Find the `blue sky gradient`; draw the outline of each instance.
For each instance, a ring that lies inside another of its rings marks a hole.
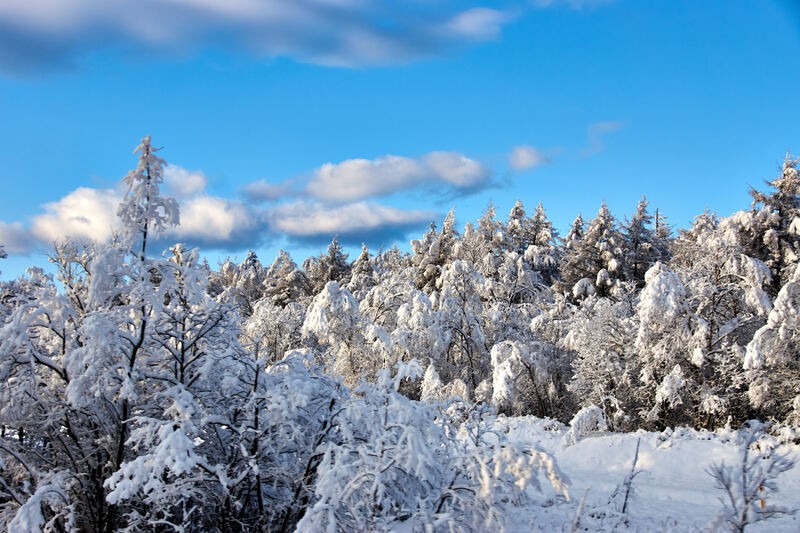
[[[786,151],[799,152],[797,99],[800,82],[800,17],[794,1],[589,0],[513,2],[373,2],[357,0],[231,0],[236,13],[218,13],[212,2],[149,1],[132,17],[123,0],[117,13],[104,12],[100,0],[74,0],[74,10],[59,14],[50,0],[34,0],[30,9],[0,0],[0,162],[0,239],[10,256],[0,264],[3,279],[18,275],[29,263],[41,263],[58,231],[80,227],[80,217],[95,218],[94,191],[107,191],[107,205],[120,193],[119,181],[137,161],[131,150],[148,132],[174,169],[173,193],[187,174],[198,184],[183,191],[188,226],[168,238],[198,244],[213,264],[223,255],[243,257],[251,247],[268,263],[280,247],[290,250],[298,262],[338,233],[354,246],[363,239],[372,247],[408,242],[455,205],[458,221],[476,220],[491,199],[502,220],[519,197],[531,213],[539,201],[562,232],[579,212],[590,219],[604,200],[619,219],[630,214],[643,194],[679,228],[708,207],[723,216],[749,205],[748,188],[773,177]],[[330,180],[354,180],[350,198],[334,198],[311,185],[329,162]],[[509,158],[516,146],[532,157],[514,166]],[[358,196],[374,180],[396,185]],[[366,160],[359,165],[339,165],[353,158]],[[218,225],[201,223],[205,212]]]

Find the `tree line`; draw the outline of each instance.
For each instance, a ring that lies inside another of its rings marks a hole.
[[[54,276],[35,266],[19,279],[0,283],[0,521],[8,530],[162,531],[266,531],[377,530],[407,519],[424,529],[449,531],[502,525],[507,505],[525,505],[527,484],[540,484],[544,499],[565,491],[559,471],[545,453],[509,441],[492,427],[486,414],[533,415],[567,422],[584,407],[601,414],[608,428],[619,431],[682,425],[711,429],[756,418],[770,422],[791,439],[800,425],[800,268],[800,182],[796,160],[788,156],[766,192],[752,190],[753,206],[724,219],[707,212],[675,236],[661,212],[651,215],[644,197],[630,217],[619,222],[604,204],[590,222],[577,217],[562,239],[539,204],[530,216],[520,200],[502,221],[490,204],[481,218],[457,232],[454,211],[411,243],[410,253],[396,247],[373,254],[365,247],[352,262],[335,238],[325,252],[298,265],[285,250],[267,267],[251,251],[242,263],[228,260],[214,270],[193,250],[176,243],[165,257],[153,257],[154,240],[180,220],[177,202],[160,194],[164,164],[147,136],[137,148],[139,163],[124,179],[128,192],[117,212],[123,229],[108,244],[62,240],[51,254]]]

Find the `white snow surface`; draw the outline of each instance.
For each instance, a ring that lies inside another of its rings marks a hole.
[[[721,510],[720,492],[706,469],[714,462],[724,461],[728,465],[736,464],[741,454],[736,431],[707,432],[683,428],[656,433],[641,431],[634,433],[602,433],[587,437],[572,445],[565,446],[563,436],[568,429],[556,423],[530,417],[511,418],[499,417],[496,424],[508,430],[511,440],[535,444],[554,455],[561,471],[570,478],[571,505],[560,505],[530,510],[529,523],[519,523],[521,531],[526,525],[537,531],[570,531],[580,499],[586,497],[578,531],[708,531]],[[607,514],[616,507],[607,505],[612,493],[630,471],[638,438],[641,439],[637,468],[641,473],[634,479],[634,494],[629,506],[627,527],[623,515],[592,518],[592,513]],[[800,465],[778,478],[779,493],[766,495],[768,501],[794,508],[800,507]],[[754,532],[800,531],[800,516],[794,515],[748,525],[747,530]],[[800,445],[782,447],[795,461],[800,461]]]
[[[681,428],[659,432],[638,431],[633,433],[594,432],[571,445],[565,436],[570,428],[556,421],[531,417],[501,417],[496,418],[494,427],[507,433],[511,441],[528,446],[533,445],[553,455],[560,470],[569,481],[570,501],[565,502],[530,487],[533,503],[525,508],[514,508],[507,524],[507,532],[631,531],[642,532],[661,531],[670,532],[729,531],[724,524],[718,525],[714,522],[722,511],[721,493],[706,470],[713,463],[738,464],[741,450],[736,431],[720,430],[713,432]],[[778,448],[799,464],[776,479],[780,492],[765,494],[766,503],[800,509],[800,446],[783,444]],[[800,532],[800,511],[793,516],[784,516],[748,525],[746,532]],[[630,472],[638,439],[640,446],[632,495],[626,515],[621,513],[621,496],[611,497]],[[395,527],[394,533],[411,532],[409,523]]]

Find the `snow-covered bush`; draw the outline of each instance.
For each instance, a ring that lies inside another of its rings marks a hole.
[[[529,486],[567,496],[563,478],[550,455],[509,441],[504,434],[493,430],[484,410],[462,404],[457,419],[449,418],[435,406],[410,400],[396,392],[403,379],[418,377],[422,370],[416,362],[399,366],[393,378],[386,369],[380,372],[377,383],[363,383],[336,418],[341,439],[321,446],[322,459],[318,471],[319,478],[314,486],[314,501],[297,526],[299,531],[343,530],[354,531],[390,529],[394,523],[409,521],[419,531],[503,530],[511,507],[529,504]]]
[[[564,444],[571,445],[575,444],[583,438],[596,433],[607,431],[607,424],[605,414],[600,406],[590,405],[579,410],[575,415],[570,422],[568,431],[564,436]]]
[[[759,421],[751,421],[739,431],[740,447],[740,458],[738,464],[727,465],[723,462],[713,463],[707,471],[714,481],[717,489],[724,493],[719,497],[723,508],[715,521],[715,527],[724,526],[735,532],[744,532],[747,525],[795,512],[799,509],[772,504],[772,496],[779,488],[776,478],[794,467],[794,462],[786,455],[761,444],[765,435],[764,427]]]

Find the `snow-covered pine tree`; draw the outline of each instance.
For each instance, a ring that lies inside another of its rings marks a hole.
[[[352,264],[350,280],[347,287],[359,301],[377,284],[377,276],[372,265],[372,260],[366,244],[362,244],[362,250],[360,255]]]
[[[746,378],[742,369],[745,347],[755,332],[763,323],[773,304],[767,293],[771,277],[769,269],[764,263],[744,254],[737,235],[738,215],[718,221],[713,215],[707,213],[698,217],[690,230],[682,232],[676,242],[672,265],[685,287],[688,305],[690,337],[684,351],[688,354],[691,365],[683,367],[684,374],[696,385],[687,389],[695,393],[692,400],[696,427],[721,423],[729,414],[735,423],[742,423],[750,417],[746,394]]]
[[[636,357],[631,366],[637,374],[638,379],[636,392],[644,419],[649,421],[666,420],[665,425],[686,423],[676,412],[681,408],[691,416],[692,411],[700,407],[688,401],[689,391],[702,385],[683,378],[691,364],[685,349],[690,344],[689,305],[686,288],[679,276],[659,262],[646,271],[643,288],[636,309],[638,328],[634,345]]]
[[[502,254],[506,240],[503,224],[497,220],[495,206],[490,202],[477,222],[477,226],[471,226],[469,233],[465,230],[465,234],[459,243],[460,250],[457,255],[459,259],[467,260],[473,264],[478,271],[487,279],[495,277],[500,264]]]
[[[261,299],[265,294],[267,271],[263,266],[256,253],[251,250],[240,264],[236,264],[228,257],[220,267],[219,272],[212,273],[208,292],[221,302],[235,305],[242,316],[246,317],[252,314],[255,303]]]
[[[551,286],[556,280],[558,276],[559,251],[557,246],[558,238],[558,233],[546,215],[543,205],[539,203],[534,214],[531,218],[531,232],[533,237],[531,243],[524,252],[524,257],[534,271],[538,272],[542,276],[544,284]]]
[[[421,240],[412,240],[411,244],[413,253],[412,262],[416,269],[415,278],[415,285],[430,295],[437,287],[444,267],[453,259],[457,244],[458,233],[455,228],[455,207],[448,212],[443,224],[442,231],[437,233],[433,223]]]
[[[307,311],[301,332],[307,340],[307,346],[312,346],[318,349],[321,364],[325,365],[336,375],[340,376],[348,386],[356,386],[364,377],[372,375],[385,364],[383,360],[375,360],[369,352],[370,333],[359,310],[359,303],[347,289],[343,288],[335,281],[331,281],[313,299]]]
[[[634,376],[635,370],[632,348],[636,333],[632,319],[634,308],[634,295],[626,290],[617,301],[591,296],[585,299],[568,322],[568,333],[559,343],[574,354],[572,361],[573,374],[568,386],[578,407],[587,407],[593,405],[601,407],[613,430],[623,430],[637,426]],[[538,329],[544,328],[543,320],[536,319]]]
[[[310,294],[311,288],[305,273],[299,269],[289,253],[281,249],[274,261],[267,271],[265,277],[264,297],[279,307],[285,307],[291,303],[303,300]]]
[[[623,236],[625,240],[625,268],[629,280],[635,283],[640,287],[644,285],[645,272],[658,261],[662,260],[661,251],[657,243],[658,239],[652,226],[653,218],[647,211],[648,200],[643,196],[633,216],[623,225]]]
[[[573,225],[573,229],[567,237],[567,243],[574,242],[574,247],[565,249],[566,256],[561,266],[562,283],[565,289],[572,291],[578,282],[585,279],[592,283],[597,294],[601,296],[608,296],[619,280],[624,279],[624,239],[618,230],[616,221],[604,201],[597,215],[588,226],[582,238],[576,237],[579,229],[576,225],[578,220]]]
[[[767,323],[758,330],[747,345],[744,367],[747,372],[749,385],[748,394],[751,405],[758,410],[762,417],[776,419],[800,428],[800,267],[795,267],[794,275],[782,287],[768,316]]]
[[[328,282],[335,281],[342,286],[346,286],[349,281],[351,268],[348,258],[348,254],[344,252],[337,237],[334,237],[328,247],[326,252],[315,258],[308,258],[303,264],[303,268],[311,286],[312,295],[315,295],[322,291]]]
[[[531,220],[527,215],[523,203],[518,198],[509,213],[505,228],[505,234],[507,241],[507,250],[515,252],[520,255],[524,254],[528,247],[533,243],[535,236],[532,226]]]
[[[776,295],[782,286],[789,281],[794,271],[794,267],[800,260],[800,176],[797,167],[800,160],[787,153],[783,162],[779,176],[767,184],[774,190],[767,193],[752,189],[750,193],[753,199],[752,222],[747,226],[741,228],[746,248],[746,253],[765,262],[769,266],[773,276],[770,291],[772,295]]]

